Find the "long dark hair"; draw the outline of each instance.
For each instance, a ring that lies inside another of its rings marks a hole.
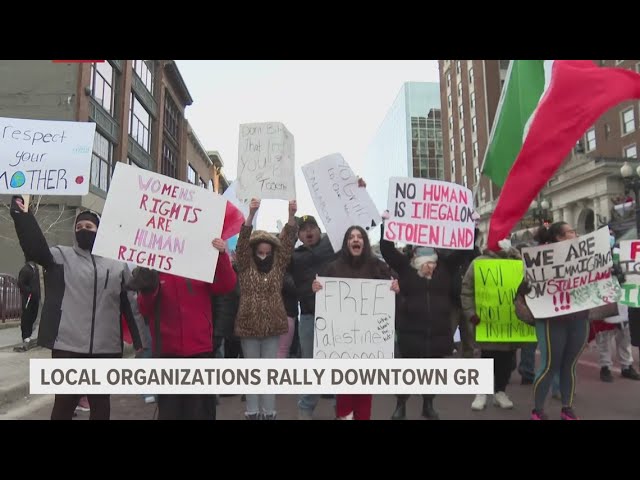
[[[569,223],[561,221],[551,224],[548,228],[543,225],[539,228],[534,237],[535,240],[541,245],[551,243],[555,243],[559,241],[558,239],[563,233],[563,227]]]
[[[354,265],[361,265],[367,263],[372,263],[377,261],[377,257],[373,254],[367,232],[360,226],[355,225],[348,228],[344,236],[341,253],[342,259],[347,263]],[[352,256],[348,248],[348,241],[353,230],[358,230],[361,234],[363,238],[363,247],[361,255],[357,257]]]

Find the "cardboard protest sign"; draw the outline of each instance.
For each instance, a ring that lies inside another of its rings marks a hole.
[[[96,124],[91,122],[49,121],[11,118],[0,118],[0,190],[0,194],[65,195],[83,196],[88,194],[89,188],[92,153]]]
[[[238,174],[236,190],[237,198],[244,201],[254,198],[292,200],[296,199],[295,180],[295,172],[294,137],[282,123],[274,122],[244,124],[240,125],[238,157]]]
[[[620,303],[633,307],[640,307],[640,240],[620,241],[619,256],[619,261],[620,267],[625,276],[625,282],[621,285],[622,293]]]
[[[481,322],[476,328],[476,341],[496,343],[503,342],[537,342],[535,328],[519,320],[515,313],[514,298],[519,286],[523,280],[524,272],[523,262],[519,260],[489,259],[481,259],[473,262],[474,270],[474,288],[476,312]]]
[[[332,244],[334,251],[339,251],[342,247],[344,236],[349,227],[356,225],[368,230],[379,224],[381,219],[373,201],[366,190],[358,187],[358,179],[348,164],[340,154],[332,154],[304,165],[302,169],[310,191],[312,199]]]
[[[155,270],[207,282],[213,282],[219,252],[211,244],[212,240],[221,236],[227,202],[223,197],[197,186],[119,162],[116,167],[104,208],[98,232],[92,254],[119,260]]]
[[[385,239],[391,241],[437,248],[466,250],[474,247],[475,223],[473,219],[473,195],[469,189],[453,183],[426,179],[392,177],[389,182],[388,207],[390,218],[385,223]]]
[[[337,278],[318,277],[323,287],[316,295],[314,342],[314,358],[327,359],[387,359],[394,358],[395,315],[395,294],[391,289],[391,280],[384,280]]]
[[[610,249],[608,228],[606,227],[575,239],[541,246],[522,249],[526,270],[525,276],[532,286],[532,291],[527,297],[527,304],[536,318],[547,318],[586,310],[617,302],[621,295],[620,286],[616,278],[611,275],[612,253]]]

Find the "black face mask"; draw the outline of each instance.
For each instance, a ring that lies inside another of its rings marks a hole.
[[[258,256],[254,255],[254,260],[256,264],[258,270],[262,273],[268,273],[271,269],[273,265],[274,258],[273,255],[269,255],[264,259],[260,259]]]
[[[78,245],[80,249],[91,251],[93,247],[95,240],[97,232],[88,230],[87,229],[83,229],[75,232],[76,240]]]

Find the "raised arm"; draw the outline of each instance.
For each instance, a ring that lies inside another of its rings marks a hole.
[[[249,268],[251,263],[251,254],[250,239],[253,228],[252,226],[255,215],[260,207],[260,200],[256,199],[252,199],[250,203],[250,211],[240,231],[236,249],[236,260],[239,272],[243,272]]]
[[[297,202],[294,200],[289,202],[289,216],[287,224],[283,228],[279,235],[282,248],[276,253],[275,266],[278,269],[285,269],[290,262],[293,252],[298,234],[298,226],[295,218],[295,214],[297,211]]]
[[[411,265],[408,257],[399,252],[396,248],[394,243],[384,239],[384,231],[385,225],[383,221],[381,228],[380,251],[385,261],[393,270],[399,274]]]
[[[32,213],[27,209],[21,196],[14,196],[11,201],[10,214],[13,219],[17,236],[21,247],[27,259],[35,261],[46,269],[53,265],[54,260],[44,235]]]

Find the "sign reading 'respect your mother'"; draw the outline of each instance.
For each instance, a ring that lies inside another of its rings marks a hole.
[[[475,225],[473,218],[473,195],[469,189],[453,183],[425,179],[392,177],[389,183],[388,206],[390,217],[386,223],[385,238],[390,241],[437,248],[466,250],[473,249]]]
[[[226,209],[226,199],[203,188],[139,168],[118,162],[113,177],[93,250],[93,254],[184,277],[213,283],[218,256],[218,251],[210,243],[216,238],[220,238]]]
[[[96,124],[91,122],[48,121],[0,117],[0,194],[69,195],[83,196],[88,194],[89,189],[92,152]]]

